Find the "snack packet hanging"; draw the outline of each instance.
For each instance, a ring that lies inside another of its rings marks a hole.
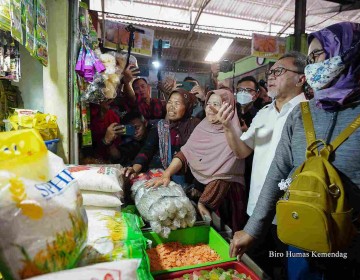
[[[100,73],[104,72],[106,69],[104,65],[103,64],[92,50],[88,47],[87,48],[91,56],[92,60],[92,62],[97,72]]]
[[[87,220],[82,204],[81,195],[76,181],[66,169],[62,159],[48,151],[39,133],[34,130],[16,131],[0,133],[0,141],[3,145],[0,150],[0,239],[1,255],[0,268],[6,279],[21,279],[74,267],[85,245],[87,230]]]
[[[35,45],[35,57],[37,57],[44,66],[47,66],[48,62],[48,44],[47,21],[47,12],[46,5],[44,0],[37,0],[36,3],[36,22]]]
[[[34,54],[35,46],[35,12],[34,1],[32,0],[23,0],[24,2],[24,14],[25,32],[26,30],[25,39],[25,46],[28,51],[32,56]]]
[[[106,100],[103,90],[105,87],[104,79],[101,74],[97,73],[96,73],[92,82],[87,85],[86,89],[82,95],[81,96],[81,101],[84,101],[92,103],[99,104],[104,101]]]
[[[6,31],[11,31],[11,27],[10,8],[10,0],[0,0],[0,29]]]
[[[84,77],[84,68],[86,52],[86,48],[85,50],[83,43],[80,48],[80,49],[77,62],[75,67],[75,71],[82,77]]]
[[[23,38],[21,20],[21,0],[12,0],[10,3],[11,24],[11,36],[21,44],[23,44]]]

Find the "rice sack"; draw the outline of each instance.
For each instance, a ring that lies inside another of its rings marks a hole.
[[[85,212],[82,206],[82,198],[77,183],[66,168],[61,158],[47,151],[39,133],[32,130],[23,130],[12,132],[0,133],[0,187],[0,269],[6,279],[21,279],[74,267],[85,245],[87,234],[87,221]]]

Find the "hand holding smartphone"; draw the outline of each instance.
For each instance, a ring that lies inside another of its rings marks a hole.
[[[121,128],[122,126],[121,134],[124,135],[130,136],[134,136],[135,132],[135,127],[132,125],[122,125]]]
[[[182,88],[186,90],[187,91],[191,91],[192,89],[196,84],[195,82],[185,81],[186,82],[182,82],[178,83],[181,84],[180,88]]]

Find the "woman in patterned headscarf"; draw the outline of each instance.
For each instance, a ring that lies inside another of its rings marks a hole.
[[[167,186],[170,181],[170,177],[179,171],[190,169],[193,175],[205,188],[199,200],[198,207],[200,213],[203,217],[210,216],[210,210],[217,212],[225,223],[231,227],[233,231],[239,230],[243,226],[245,219],[246,202],[244,182],[244,160],[237,159],[227,142],[223,127],[217,118],[216,110],[219,110],[223,102],[230,104],[236,109],[234,96],[229,90],[223,89],[212,91],[208,93],[205,101],[206,106],[205,108],[206,118],[197,126],[186,144],[181,148],[181,152],[177,154],[167,170],[166,169],[162,177],[147,184],[149,186],[158,186],[162,185]],[[234,114],[231,120],[239,136],[241,135],[241,129],[237,114]]]
[[[359,100],[360,94],[360,86],[359,82],[360,68],[360,25],[348,22],[336,24],[310,34],[308,38],[309,47],[311,50],[308,56],[308,64],[306,76],[308,82],[313,89],[317,107],[321,108],[327,111],[335,111],[355,101]],[[317,64],[316,62],[320,61],[324,60],[323,64]]]
[[[194,95],[183,89],[179,88],[174,90],[170,93],[166,108],[167,112],[166,119],[160,120],[157,125],[150,131],[145,144],[136,157],[133,162],[133,166],[123,170],[125,177],[133,178],[139,173],[150,165],[150,167],[156,168],[162,167],[166,169],[174,156],[187,141],[195,127],[200,121],[200,120],[191,116],[195,99]],[[173,180],[182,185],[186,183],[191,183],[192,176],[186,178],[184,176],[180,177],[174,177]],[[154,163],[153,158],[159,150],[161,163]]]

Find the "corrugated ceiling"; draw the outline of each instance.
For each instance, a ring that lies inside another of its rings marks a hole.
[[[124,1],[118,0],[104,0],[105,5],[104,10],[108,13],[105,17],[131,24],[150,26],[155,29],[155,38],[170,40],[171,48],[164,50],[163,57],[167,62],[168,68],[172,69],[176,66],[194,71],[201,71],[209,68],[203,61],[207,53],[220,35],[235,38],[234,42],[224,56],[232,60],[237,60],[250,54],[251,43],[250,39],[253,32],[266,34],[286,36],[294,32],[293,27],[295,11],[295,0],[211,0],[202,12],[193,36],[179,59],[179,53],[186,44],[190,28],[201,6],[207,0],[128,0]],[[341,21],[349,21],[360,22],[360,14],[359,10],[339,12],[329,12],[329,9],[335,9],[339,4],[321,0],[308,0],[307,4],[306,31],[311,32]],[[90,10],[102,11],[101,0],[90,0]]]

